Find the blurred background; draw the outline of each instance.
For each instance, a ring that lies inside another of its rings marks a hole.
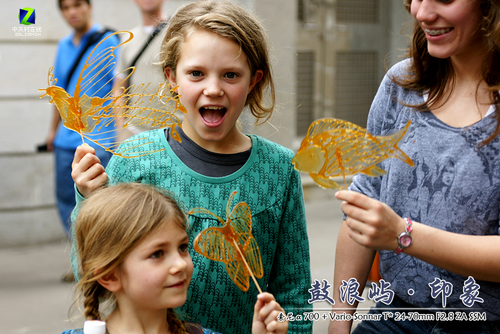
[[[1,329],[7,321],[15,321],[16,316],[32,317],[34,312],[54,295],[49,291],[38,302],[20,298],[17,304],[12,300],[17,298],[12,289],[25,289],[36,281],[35,272],[46,271],[45,280],[57,285],[59,277],[68,266],[67,242],[55,208],[53,158],[52,153],[36,153],[36,146],[43,143],[48,132],[52,109],[47,98],[41,99],[39,89],[48,87],[48,70],[53,65],[57,42],[71,31],[61,16],[56,0],[22,0],[10,1],[2,0],[0,15],[0,281],[0,315],[0,333],[44,333],[31,327],[12,323],[7,331]],[[248,133],[256,133],[296,151],[311,122],[322,117],[334,117],[350,121],[364,127],[371,102],[387,69],[401,59],[409,40],[402,32],[410,18],[403,8],[403,0],[238,0],[241,4],[257,14],[262,20],[270,37],[278,107],[269,124],[253,128],[250,117],[244,118],[244,130]],[[129,29],[141,23],[138,8],[132,0],[92,0],[93,16],[94,21],[117,30]],[[334,242],[338,228],[326,224],[310,232],[313,267],[317,266],[317,279],[333,279]],[[305,174],[303,178],[309,229],[313,229],[317,221],[332,216],[332,205],[333,191],[320,190]],[[36,24],[29,26],[20,25],[18,16],[20,8],[35,8]],[[163,8],[170,17],[185,0],[167,0]],[[323,228],[331,229],[325,244],[312,239],[324,237]],[[67,294],[62,310],[71,305]],[[44,264],[47,257],[57,264]],[[27,303],[34,303],[35,309],[27,308]],[[29,33],[23,31],[24,27],[30,27]],[[66,311],[61,316],[67,317]]]

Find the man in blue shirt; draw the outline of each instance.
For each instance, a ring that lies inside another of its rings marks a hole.
[[[59,7],[64,18],[73,29],[73,32],[59,41],[54,66],[54,77],[57,81],[56,85],[63,88],[73,97],[80,74],[88,57],[98,42],[113,32],[109,31],[102,35],[103,27],[91,21],[92,8],[89,0],[59,0]],[[55,107],[46,142],[49,151],[54,151],[55,156],[56,194],[58,210],[67,236],[70,237],[70,215],[75,205],[74,183],[71,177],[71,166],[76,148],[82,141],[80,134],[63,126],[58,111]],[[79,95],[97,96],[102,97],[111,91],[112,85],[113,71],[107,69],[99,73],[100,67],[92,69],[92,74],[98,73],[93,82],[98,84],[85,86],[79,91]],[[93,56],[107,48],[119,45],[119,37],[113,36],[104,41],[93,54]],[[94,147],[102,165],[106,165],[112,155],[93,143],[86,142]],[[109,126],[94,132],[102,132],[102,137],[111,138],[108,142],[113,142],[115,137],[114,126]],[[77,61],[78,63],[73,73],[69,73]],[[85,51],[79,60],[79,56],[83,49]],[[97,36],[101,37],[95,41]]]

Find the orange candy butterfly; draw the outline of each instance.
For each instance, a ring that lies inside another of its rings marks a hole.
[[[230,212],[230,206],[234,197],[237,192],[235,190],[229,197],[226,208],[226,213],[227,217],[225,221],[220,217],[203,208],[194,208],[187,214],[206,214],[214,217],[224,226],[220,227],[211,227],[204,230],[197,235],[194,241],[194,249],[200,254],[211,260],[223,262],[230,277],[237,286],[243,291],[248,291],[249,287],[249,278],[251,275],[260,292],[260,289],[254,277],[262,278],[263,274],[263,267],[259,248],[257,243],[251,232],[252,226],[252,217],[249,206],[244,202],[238,203]]]
[[[119,84],[103,97],[89,96],[85,93],[93,86],[98,91],[108,83],[100,73],[110,73],[116,65],[114,51],[120,46],[132,40],[133,34],[127,31],[118,31],[102,39],[93,49],[86,60],[75,87],[74,96],[70,96],[63,88],[55,86],[57,79],[53,78],[52,68],[49,69],[48,80],[49,87],[39,90],[45,92],[40,98],[48,96],[49,102],[55,104],[60,114],[64,126],[80,134],[84,143],[84,138],[102,147],[113,154],[126,158],[138,157],[152,153],[157,151],[134,151],[139,147],[149,143],[142,143],[123,151],[118,150],[119,142],[115,141],[114,135],[104,139],[96,139],[91,132],[97,129],[102,133],[114,133],[114,121],[118,119],[122,121],[121,127],[139,127],[144,124],[148,124],[154,127],[170,127],[173,138],[180,142],[180,138],[175,129],[176,124],[181,126],[181,120],[174,114],[178,111],[186,113],[185,108],[180,104],[178,95],[174,96],[173,92],[176,88],[170,88],[166,83],[152,89],[149,84],[142,84],[137,87],[131,86],[122,91]],[[100,43],[116,34],[128,34],[128,38],[116,46],[107,48],[94,55]],[[127,74],[122,83],[126,81],[135,71],[134,67],[123,70],[114,76],[114,79],[122,73]],[[157,107],[159,101],[162,107]]]

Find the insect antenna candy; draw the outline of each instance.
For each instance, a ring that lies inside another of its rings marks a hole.
[[[215,217],[217,221],[221,223],[222,227],[210,227],[200,232],[196,237],[194,241],[194,249],[200,254],[211,260],[223,262],[228,274],[234,283],[243,291],[248,291],[249,287],[249,278],[251,276],[259,292],[263,293],[255,277],[262,278],[263,274],[263,269],[260,251],[256,240],[251,233],[252,225],[252,216],[248,205],[244,202],[237,203],[232,210],[230,210],[231,204],[237,192],[235,190],[229,197],[226,208],[226,220],[203,208],[195,208],[189,211],[188,215],[202,214]]]
[[[90,53],[78,77],[73,96],[64,89],[55,85],[58,81],[54,77],[53,68],[49,68],[48,79],[48,88],[40,89],[43,93],[40,98],[48,96],[50,103],[55,105],[59,112],[64,126],[80,134],[82,138],[82,143],[87,140],[96,144],[115,155],[125,158],[137,157],[157,152],[162,150],[143,150],[142,146],[149,144],[140,135],[126,141],[133,143],[126,149],[120,150],[119,145],[114,136],[115,128],[140,128],[147,125],[155,128],[170,127],[173,138],[180,142],[180,137],[175,129],[175,125],[182,126],[178,114],[187,112],[179,100],[179,96],[174,93],[176,88],[164,83],[154,87],[146,83],[121,89],[121,84],[127,81],[135,71],[134,67],[128,68],[116,74],[110,79],[105,79],[107,74],[111,73],[116,65],[115,54],[116,49],[132,40],[133,34],[127,31],[119,31],[109,35],[100,41]],[[106,48],[99,52],[99,47],[106,39],[118,34],[123,34],[127,36],[119,45]],[[95,96],[116,78],[125,74],[119,85],[101,97]],[[90,96],[86,93],[90,91],[94,93]]]

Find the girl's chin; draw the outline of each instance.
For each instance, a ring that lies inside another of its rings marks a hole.
[[[184,305],[186,301],[186,296],[183,297],[185,298],[173,298],[169,300],[168,305],[166,308],[175,308],[180,307]]]
[[[432,57],[440,59],[446,59],[450,57],[451,56],[450,54],[447,50],[443,50],[438,48],[434,48],[431,46],[428,47],[428,52]]]

